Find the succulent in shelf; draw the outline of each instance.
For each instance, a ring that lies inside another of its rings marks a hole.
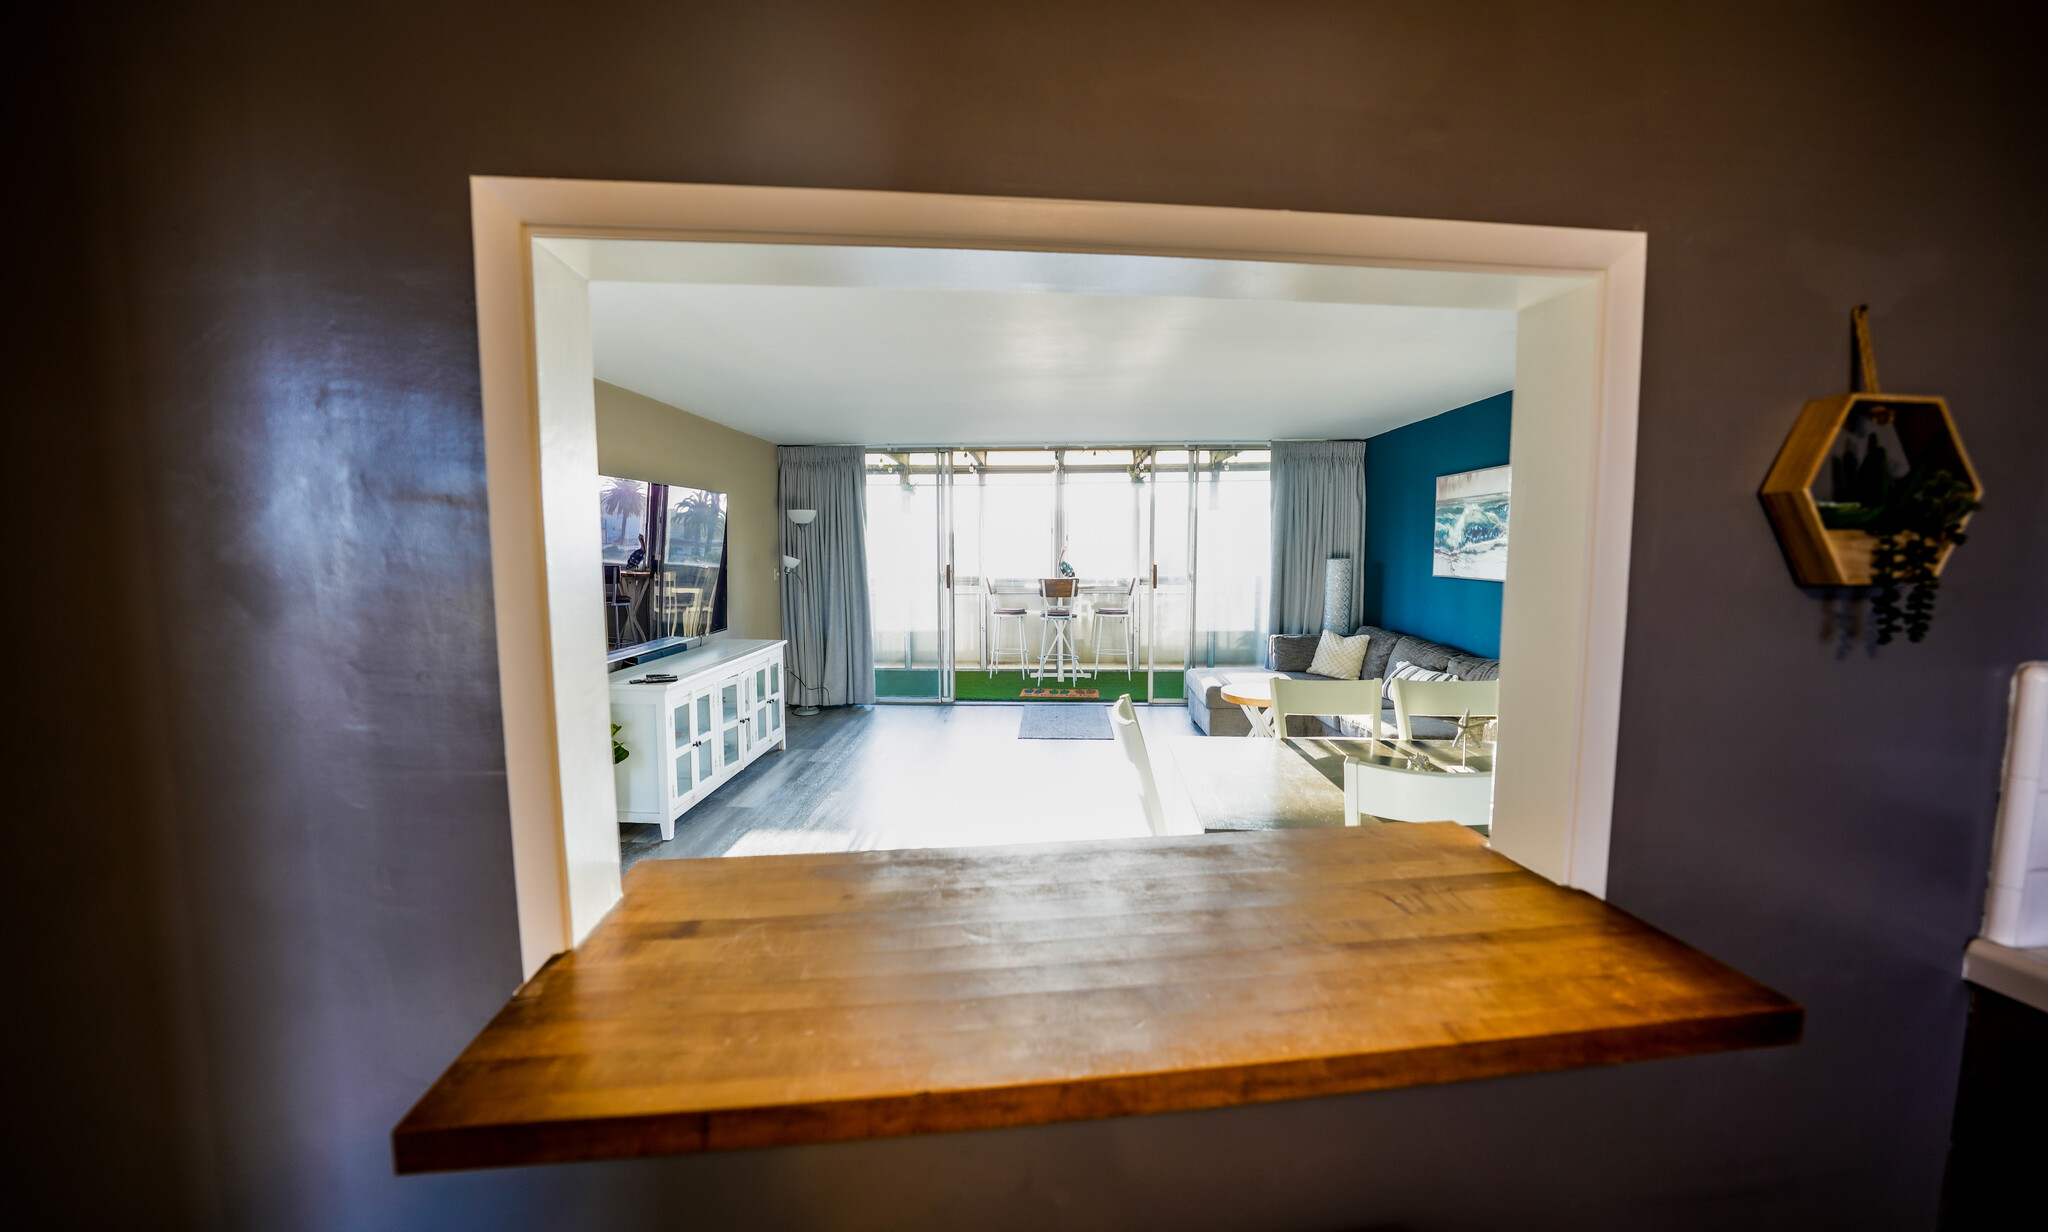
[[[1878,644],[1889,644],[1902,630],[1911,642],[1922,642],[1930,628],[1939,583],[1936,567],[1948,545],[1964,543],[1963,519],[1979,507],[1972,484],[1934,456],[1922,456],[1900,477],[1879,431],[1870,430],[1860,457],[1853,438],[1829,462],[1833,500],[1814,502],[1826,530],[1857,530],[1875,537],[1871,560],[1871,596]],[[1890,422],[1889,415],[1869,421],[1873,429]]]
[[[617,764],[627,759],[630,755],[630,751],[618,738],[618,733],[622,730],[623,724],[613,723],[611,727],[613,764]]]
[[[1946,547],[1966,542],[1963,519],[1982,506],[1969,483],[1946,467],[1917,467],[1905,477],[1869,529],[1878,538],[1872,555],[1873,611],[1877,621],[1877,643],[1888,644],[1903,627],[1910,642],[1921,642],[1929,630],[1939,583],[1936,567]]]

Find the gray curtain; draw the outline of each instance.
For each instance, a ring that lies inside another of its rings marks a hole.
[[[1362,603],[1365,512],[1365,441],[1275,441],[1271,457],[1272,562],[1270,628],[1276,634],[1304,634],[1322,629],[1326,560],[1334,555],[1352,559],[1348,631],[1358,621]]]
[[[800,566],[784,576],[782,595],[783,631],[788,641],[794,703],[829,706],[875,702],[873,641],[865,537],[865,451],[859,446],[779,447],[778,510],[816,509],[817,518],[801,528],[780,515],[782,554],[800,558]]]

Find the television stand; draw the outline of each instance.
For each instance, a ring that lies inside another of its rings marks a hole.
[[[613,673],[610,686],[612,722],[622,725],[616,737],[630,751],[626,760],[614,764],[620,823],[658,824],[664,842],[674,837],[675,820],[764,753],[787,748],[783,655],[784,641],[719,638]],[[673,682],[633,683],[652,672],[677,677]]]

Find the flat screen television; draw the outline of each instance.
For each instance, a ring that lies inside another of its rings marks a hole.
[[[727,497],[724,493],[616,476],[600,476],[600,504],[608,658],[616,667],[677,648],[727,628]]]

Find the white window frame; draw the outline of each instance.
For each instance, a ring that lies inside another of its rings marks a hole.
[[[498,650],[522,958],[527,974],[586,935],[621,896],[607,731],[595,517],[577,518],[584,470],[594,470],[595,444],[589,377],[587,285],[579,288],[578,238],[617,238],[1019,249],[1281,261],[1524,276],[1547,287],[1517,304],[1514,553],[1503,600],[1501,726],[1515,735],[1501,753],[1492,842],[1502,853],[1556,882],[1605,895],[1625,636],[1647,241],[1642,232],[1190,206],[787,188],[472,177],[471,196]],[[546,270],[537,269],[535,238],[548,240]]]

